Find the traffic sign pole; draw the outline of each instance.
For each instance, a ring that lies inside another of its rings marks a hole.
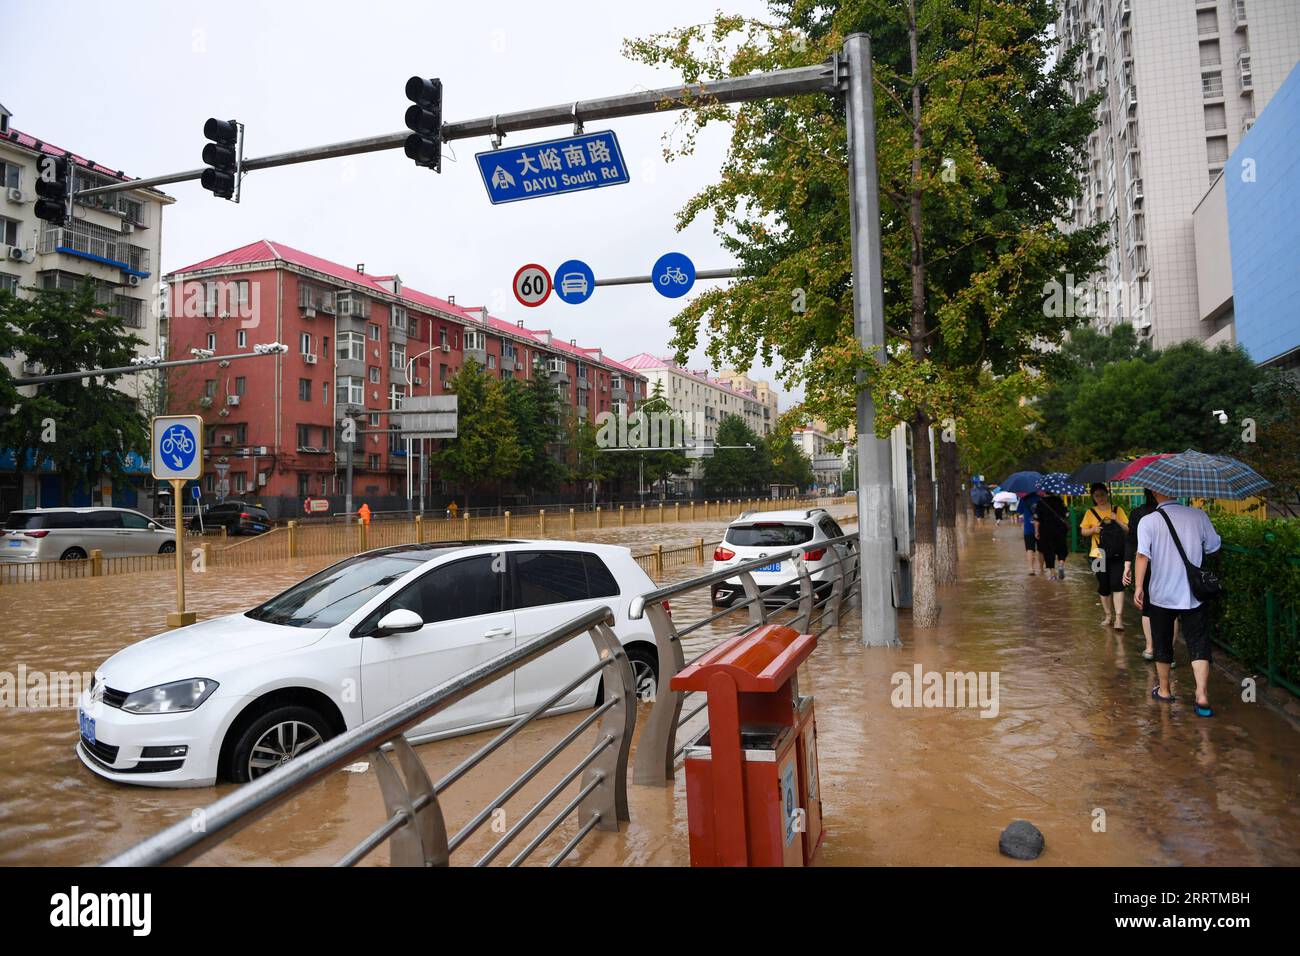
[[[167,615],[167,627],[178,628],[193,624],[197,621],[196,613],[185,609],[184,557],[183,546],[183,509],[181,505],[183,491],[186,483],[186,479],[171,479],[173,492],[176,545],[175,549],[176,567],[176,611]]]
[[[156,480],[167,480],[171,484],[175,527],[176,611],[167,615],[167,626],[172,629],[196,623],[196,614],[185,609],[183,495],[185,486],[188,481],[201,479],[203,467],[203,419],[199,416],[156,416],[151,422],[151,473]]]

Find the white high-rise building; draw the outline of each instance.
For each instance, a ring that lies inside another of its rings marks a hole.
[[[1300,58],[1300,0],[1062,0],[1057,32],[1063,50],[1080,41],[1087,45],[1069,89],[1078,103],[1099,89],[1106,91],[1097,112],[1101,125],[1088,138],[1084,194],[1070,212],[1073,225],[1109,224],[1109,251],[1100,274],[1094,277],[1098,326],[1130,322],[1160,348],[1186,339],[1211,340],[1227,320],[1200,320],[1192,213],[1242,137]]]

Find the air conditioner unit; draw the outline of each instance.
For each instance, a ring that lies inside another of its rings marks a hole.
[[[240,406],[240,395],[228,395],[226,399],[226,404],[229,406]]]
[[[413,380],[414,385],[419,386],[423,386],[424,382],[422,378],[417,376]]]
[[[124,234],[132,234],[135,230],[135,224],[129,221],[123,221],[121,225],[121,232]]]
[[[305,364],[312,365],[317,364],[318,358],[316,354],[304,353],[303,358]]]
[[[132,287],[138,287],[141,283],[141,277],[136,275],[127,275],[127,284]]]
[[[258,477],[257,484],[260,486],[265,486],[267,482],[267,473],[263,472],[259,472]]]
[[[23,203],[27,201],[26,197],[19,188],[9,188],[6,192],[7,199],[11,202],[16,203]]]
[[[443,343],[441,346],[441,350],[445,353],[450,353],[451,349],[449,344]]]
[[[13,261],[24,261],[26,255],[23,249],[17,246],[11,246],[9,249],[8,258]]]
[[[302,310],[302,314],[304,318],[315,318],[317,311],[316,307],[309,306],[305,306]]]
[[[225,434],[221,436],[221,443],[227,445],[233,445],[233,435]]]

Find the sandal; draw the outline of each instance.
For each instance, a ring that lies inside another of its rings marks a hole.
[[[1208,718],[1214,715],[1212,708],[1208,704],[1204,705],[1197,703],[1195,705],[1196,716]]]
[[[1153,652],[1144,650],[1142,654],[1143,659],[1147,661],[1154,661],[1154,656]]]
[[[1151,695],[1154,698],[1162,702],[1168,703],[1172,703],[1176,701],[1176,697],[1172,695],[1168,697],[1160,696],[1158,684],[1157,686],[1152,688]]]

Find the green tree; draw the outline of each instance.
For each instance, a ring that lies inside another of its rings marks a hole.
[[[716,365],[778,364],[787,387],[804,387],[806,410],[835,429],[852,424],[857,371],[866,371],[877,402],[879,436],[901,420],[912,425],[917,509],[914,621],[924,627],[937,621],[934,565],[935,523],[929,425],[962,415],[982,368],[1008,375],[1033,365],[1075,320],[1043,308],[1042,289],[1063,274],[1090,275],[1102,256],[1101,229],[1065,233],[1057,226],[1067,200],[1078,195],[1082,145],[1095,124],[1095,98],[1075,104],[1062,83],[1080,51],[1054,62],[1053,5],[1047,0],[911,0],[891,6],[872,0],[776,0],[768,24],[730,16],[626,44],[628,54],[647,63],[671,65],[689,82],[815,63],[840,50],[845,35],[861,31],[872,36],[889,363],[880,368],[858,345],[853,331],[847,164],[843,104],[819,95],[725,107],[704,96],[684,120],[688,131],[672,152],[689,152],[700,129],[714,121],[731,125],[731,146],[719,182],[699,192],[679,214],[679,226],[710,213],[722,244],[738,258],[744,280],[700,294],[674,319],[678,357],[695,348],[701,327],[712,333],[705,349]]]
[[[554,491],[567,478],[567,470],[555,453],[564,436],[561,420],[562,409],[555,391],[543,366],[537,364],[528,380],[512,379],[501,382],[506,398],[510,416],[515,426],[520,455],[516,483],[531,490]]]
[[[702,459],[702,477],[706,494],[766,493],[771,477],[771,465],[766,454],[767,444],[735,414],[727,414],[720,420],[715,440],[715,446],[754,446],[752,450],[744,447],[718,447],[712,456]]]
[[[60,477],[62,504],[69,503],[77,489],[94,487],[101,479],[130,480],[124,464],[129,452],[144,453],[148,443],[148,427],[134,400],[101,376],[39,385],[32,396],[11,396],[12,411],[0,421],[0,446],[12,449],[20,473],[29,459],[38,470],[48,460]],[[124,318],[109,314],[96,304],[92,287],[87,283],[77,291],[30,289],[30,296],[0,295],[0,329],[8,329],[8,346],[49,374],[128,366],[142,342],[126,329]]]
[[[508,480],[515,475],[523,456],[514,421],[511,417],[507,394],[500,381],[486,374],[475,360],[469,359],[448,383],[448,391],[458,396],[458,420],[457,437],[443,442],[441,448],[430,457],[442,476],[457,483],[465,492],[465,507],[469,507],[471,493],[478,493],[488,482]]]
[[[779,427],[763,440],[767,446],[767,454],[771,464],[770,482],[785,485],[793,485],[802,490],[810,486],[815,480],[811,462],[794,441],[789,431]]]
[[[1266,496],[1276,511],[1295,516],[1300,498],[1300,373],[1272,369],[1264,372],[1254,387],[1252,396],[1253,416],[1237,416],[1228,426],[1239,433],[1233,453],[1273,483]],[[1242,424],[1242,418],[1254,417],[1254,429]]]

